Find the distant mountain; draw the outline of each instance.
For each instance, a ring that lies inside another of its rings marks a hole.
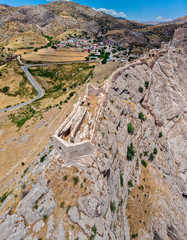
[[[121,17],[117,17],[117,18],[122,20],[126,20],[126,18]]]
[[[27,6],[13,7],[2,4],[0,6],[0,41],[6,40],[21,32],[32,31],[38,34],[44,34],[56,38],[67,31],[73,29],[84,32],[93,38],[101,40],[107,39],[119,44],[120,46],[125,47],[134,46],[141,51],[145,48],[159,47],[162,41],[169,41],[173,36],[174,30],[180,26],[186,27],[186,17],[179,18],[169,23],[165,23],[153,26],[148,25],[148,23],[145,24],[127,20],[122,18],[116,18],[103,12],[96,11],[92,8],[70,1],[58,1],[54,2],[51,2],[44,5],[41,4],[37,6]]]
[[[184,16],[180,17],[176,19],[172,20],[168,22],[166,22],[160,23],[160,25],[175,24],[186,24],[187,22],[187,16]]]
[[[162,23],[159,21],[147,21],[145,22],[140,22],[147,25],[156,25]]]

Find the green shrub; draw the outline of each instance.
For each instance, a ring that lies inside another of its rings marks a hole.
[[[136,234],[132,234],[132,238],[134,239],[138,237],[138,236],[137,232]]]
[[[143,185],[139,185],[141,186],[138,186],[139,190],[143,190],[142,191],[144,190],[144,186]]]
[[[104,153],[105,158],[109,158],[108,157],[107,153]]]
[[[45,223],[48,217],[47,215],[43,215],[43,220]]]
[[[145,160],[141,160],[141,164],[146,168],[147,166],[147,162]]]
[[[116,209],[116,206],[114,200],[112,203],[111,201],[110,208],[112,213],[114,213]]]
[[[156,155],[158,152],[157,148],[154,148],[153,153]]]
[[[6,93],[9,91],[10,87],[8,86],[6,86],[2,88],[1,91],[1,92]]]
[[[65,182],[67,180],[68,176],[66,174],[64,177]]]
[[[26,164],[23,162],[20,164],[23,166]]]
[[[79,181],[78,175],[77,177],[73,177],[74,184],[77,185]]]
[[[141,94],[143,91],[143,87],[140,86],[138,89]]]
[[[47,155],[46,153],[45,155],[44,155],[40,158],[40,162],[43,162],[45,159]]]
[[[73,96],[75,92],[70,92],[69,97],[71,98]]]
[[[29,169],[29,167],[28,167],[24,170],[24,174],[26,174]]]
[[[153,161],[155,157],[153,153],[151,153],[148,160],[151,161]]]
[[[3,203],[6,199],[8,195],[8,192],[6,192],[3,194],[2,195],[0,198],[0,202]]]
[[[127,126],[128,132],[129,134],[133,134],[134,132],[134,128],[132,124],[130,123],[128,123]]]
[[[95,236],[97,232],[97,229],[95,225],[92,227],[92,232],[93,232]]]
[[[67,90],[67,88],[65,86],[62,90],[64,91],[62,92],[66,92]]]
[[[148,156],[148,153],[150,152],[147,151],[142,152],[144,153],[144,156]]]
[[[15,193],[14,198],[17,198],[19,196],[16,194]]]
[[[133,160],[133,159],[135,155],[136,151],[134,150],[133,143],[131,143],[127,148],[127,158],[129,161]]]
[[[145,120],[144,115],[141,111],[138,116],[141,121],[144,121]]]
[[[131,189],[133,187],[133,183],[132,180],[130,180],[128,181],[128,185]]]
[[[139,159],[137,159],[136,162],[136,167],[139,167]]]
[[[149,86],[149,82],[147,81],[146,80],[145,84],[146,90]]]
[[[161,138],[163,136],[162,132],[159,132],[159,138]]]

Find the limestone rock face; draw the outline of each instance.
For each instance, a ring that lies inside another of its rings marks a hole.
[[[102,215],[104,216],[106,214],[107,208],[107,202],[102,199],[101,197],[97,197],[93,195],[89,195],[89,196],[83,198],[79,198],[78,202],[79,208],[79,210],[83,212],[87,215],[92,218],[101,216]]]

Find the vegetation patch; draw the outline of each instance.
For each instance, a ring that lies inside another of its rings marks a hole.
[[[134,132],[134,128],[132,124],[130,123],[127,124],[128,133],[132,135]]]
[[[114,201],[112,203],[111,201],[110,208],[112,213],[114,213],[116,210],[116,205]]]
[[[134,150],[133,143],[131,143],[127,148],[127,159],[130,161],[132,161],[135,155],[136,151]]]
[[[25,107],[27,108],[23,110],[21,110],[17,113],[11,114],[10,113],[9,118],[13,124],[15,124],[18,128],[18,130],[29,120],[35,116],[39,116],[42,117],[41,112],[39,111],[34,110],[32,106],[29,105]]]

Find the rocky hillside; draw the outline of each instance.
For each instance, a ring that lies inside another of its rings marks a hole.
[[[0,5],[0,41],[8,39],[18,33],[30,30],[54,37],[56,37],[70,29],[75,29],[86,32],[91,36],[97,39],[108,39],[120,44],[121,46],[126,47],[133,45],[139,47],[147,48],[159,47],[162,41],[169,41],[172,37],[175,29],[186,24],[186,18],[181,21],[172,22],[172,24],[168,24],[156,26],[151,26],[113,17],[102,12],[99,12],[87,6],[84,6],[71,1],[60,1],[56,2],[52,2],[44,5],[32,6],[22,6],[17,8],[4,5]]]
[[[23,239],[27,240],[48,239],[105,239],[174,240],[187,240],[187,221],[186,217],[187,205],[187,179],[186,175],[187,163],[187,115],[187,92],[186,83],[187,61],[185,49],[187,29],[177,29],[171,46],[166,45],[161,50],[152,50],[137,61],[118,69],[106,82],[102,92],[96,101],[100,101],[98,115],[93,133],[92,143],[94,147],[94,154],[69,160],[65,159],[53,149],[53,142],[50,140],[43,153],[25,170],[17,188],[1,195],[0,216],[0,239]],[[94,107],[95,101],[90,97],[90,108]]]

